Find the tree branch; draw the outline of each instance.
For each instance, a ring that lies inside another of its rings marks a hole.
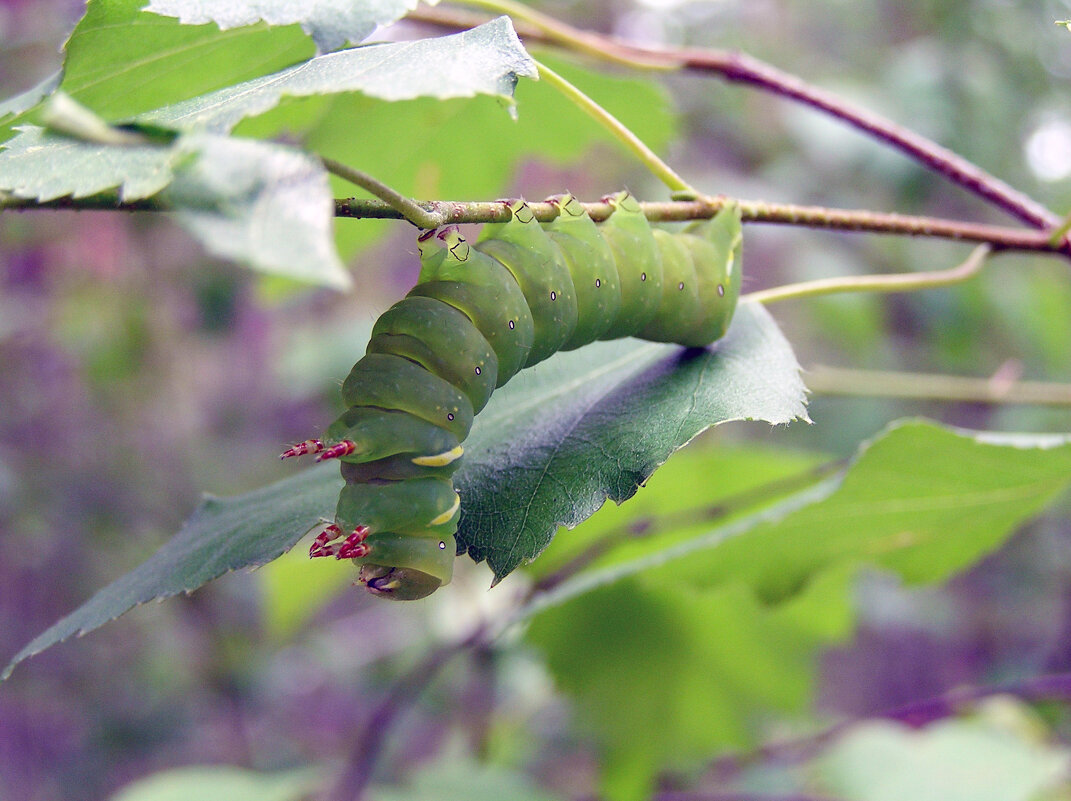
[[[1041,229],[1055,229],[1062,223],[1061,218],[1031,198],[952,151],[882,116],[863,109],[832,93],[810,85],[800,78],[741,52],[698,48],[652,48],[631,44],[609,36],[581,30],[542,15],[518,14],[521,23],[517,29],[524,38],[553,44],[639,69],[684,70],[717,75],[728,81],[748,85],[797,102],[829,115],[886,144],[1033,227]],[[470,27],[484,17],[441,8],[412,11],[407,18],[453,29]],[[475,0],[456,0],[460,3],[507,10],[501,1]],[[1071,251],[1071,243],[1062,238],[1063,247]]]
[[[738,203],[744,223],[791,225],[820,229],[940,238],[990,245],[993,251],[1015,251],[1065,253],[1061,242],[1053,245],[1047,232],[995,226],[936,218],[733,199],[719,196],[687,201],[648,202],[640,204],[649,220],[656,222],[678,222],[711,218],[730,201]],[[419,203],[423,208],[439,213],[446,224],[470,224],[508,221],[510,213],[502,202],[481,202],[432,201]],[[336,217],[403,219],[402,215],[382,201],[349,198],[336,200]],[[530,206],[537,220],[547,222],[557,217],[557,208],[548,202],[531,202]],[[600,201],[582,204],[594,221],[606,220],[612,211],[610,204]]]

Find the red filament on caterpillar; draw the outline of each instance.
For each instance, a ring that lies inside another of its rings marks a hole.
[[[280,456],[280,460],[303,455],[319,453],[325,449],[324,443],[318,439],[310,439],[295,445],[285,451]]]
[[[317,462],[342,457],[353,453],[356,449],[356,444],[349,440],[343,440],[342,442],[327,448],[315,458]]]
[[[322,557],[333,557],[337,559],[351,559],[365,557],[371,552],[371,548],[364,542],[371,529],[367,526],[358,526],[340,542],[332,542],[344,536],[342,531],[336,524],[329,524],[317,536],[310,548],[309,554],[311,558]]]

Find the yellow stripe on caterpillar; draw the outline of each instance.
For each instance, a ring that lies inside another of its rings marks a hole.
[[[429,522],[429,526],[437,526],[449,522],[460,507],[460,496],[455,492],[455,501],[449,509]]]
[[[440,467],[446,466],[462,456],[464,451],[463,446],[460,445],[448,451],[438,454],[426,456],[421,456],[412,458],[411,462],[419,466]]]

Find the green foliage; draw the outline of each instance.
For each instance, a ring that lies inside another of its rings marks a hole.
[[[221,709],[252,695],[277,701],[294,725],[311,705],[314,751],[273,730],[276,760],[262,758],[266,717],[242,720],[242,764],[293,764],[300,753],[341,754],[339,733],[322,733],[318,697],[337,709],[379,704],[389,672],[420,657],[411,633],[426,625],[444,640],[469,634],[476,605],[493,624],[520,621],[434,688],[383,753],[380,776],[405,776],[405,749],[466,729],[480,761],[454,753],[391,788],[371,786],[369,798],[549,798],[521,774],[566,753],[614,799],[647,798],[665,770],[680,770],[681,787],[716,755],[769,742],[854,709],[821,686],[820,657],[848,643],[859,619],[898,612],[860,601],[860,576],[875,570],[910,588],[946,581],[998,551],[1023,524],[1058,506],[1071,480],[1069,437],[999,436],[912,420],[888,426],[832,479],[822,452],[848,452],[877,428],[923,407],[819,400],[809,410],[817,425],[718,432],[719,450],[674,451],[707,427],[738,418],[783,423],[807,417],[794,349],[764,310],[745,303],[728,338],[707,352],[615,341],[564,354],[511,382],[478,419],[457,481],[465,503],[459,543],[510,581],[490,592],[461,585],[447,600],[376,618],[364,608],[335,627],[309,623],[324,601],[353,579],[351,564],[317,564],[287,550],[334,507],[337,469],[318,466],[239,497],[206,499],[171,542],[17,652],[10,665],[148,601],[189,592],[228,572],[263,565],[261,620],[225,590],[202,592],[190,603],[200,614],[233,602],[237,621],[188,662]],[[396,223],[334,222],[332,198],[354,190],[321,168],[318,154],[354,165],[416,199],[492,199],[512,191],[601,193],[645,184],[594,123],[534,76],[533,64],[504,18],[463,34],[332,51],[406,12],[411,0],[337,3],[92,0],[64,47],[62,71],[0,104],[0,199],[149,200],[169,208],[210,253],[308,283],[346,288],[345,263]],[[187,434],[187,407],[214,403],[262,363],[243,364],[252,347],[208,355],[232,326],[178,340],[166,292],[124,295],[108,233],[79,239],[77,273],[37,273],[34,260],[71,246],[32,233],[39,216],[5,214],[2,244],[23,246],[0,274],[0,360],[29,340],[38,348],[71,343],[95,401],[147,372],[176,406],[116,402],[132,432],[119,436],[54,401],[85,402],[76,391],[0,386],[12,447],[0,448],[0,517],[20,505],[2,577],[15,597],[47,583],[49,601],[74,606],[82,572],[113,557],[98,541],[81,541],[84,510],[120,521],[121,549],[139,548],[131,520],[168,532],[183,488],[169,483],[174,462],[192,465],[185,486],[268,472],[284,414],[251,392],[241,398],[262,434],[258,441],[227,414]],[[662,12],[699,44],[745,48],[907,121],[1062,211],[1069,199],[1067,181],[1036,176],[1024,145],[1050,119],[1066,124],[1066,83],[1057,80],[1068,39],[1037,11],[991,2],[862,7],[857,15],[832,2],[789,12],[775,29],[724,9],[714,18],[690,4]],[[709,192],[968,217],[927,172],[826,120],[711,83],[668,83],[683,114],[672,111],[662,83],[547,59],[660,153],[672,149],[689,179]],[[777,308],[802,361],[968,371],[1066,379],[1070,296],[1065,264],[1004,257],[974,286],[914,298],[840,299]],[[996,706],[914,731],[892,723],[849,727],[792,782],[783,764],[754,780],[760,789],[852,799],[1053,799],[1065,792],[1067,747],[1047,743],[1067,732],[1057,710],[1052,729]],[[308,340],[297,390],[280,367],[288,404],[307,403],[310,384],[336,400],[340,341],[324,342],[336,319],[372,319],[363,301],[401,294],[386,248],[355,264],[360,290],[337,300],[297,300],[289,283],[265,315],[234,273],[235,328],[261,326],[286,347]],[[757,229],[746,289],[786,280],[937,267],[961,258],[959,246],[846,237],[831,264],[829,240]],[[333,780],[335,766],[274,775],[204,766],[157,775],[119,791],[117,801],[213,798],[299,799]],[[44,105],[58,88],[112,124],[134,120],[180,131],[175,139],[113,146],[49,127]],[[1067,430],[1063,411],[930,404],[924,412],[973,427]],[[82,320],[22,301],[28,285],[62,288],[106,277],[116,310],[81,304]],[[100,464],[126,462],[167,488],[135,512],[110,496]],[[1067,516],[1041,519],[1043,580],[1059,588]],[[109,690],[93,659],[56,671],[23,670],[5,693],[68,673],[103,698]],[[153,250],[160,228],[143,227],[135,249],[173,274],[200,257]],[[167,675],[179,637],[164,622],[154,633],[152,675]],[[278,673],[263,679],[246,644],[266,629]],[[1061,591],[1027,621],[1058,643]],[[1007,611],[971,599],[988,649]],[[549,673],[555,690],[509,673],[518,653]],[[1018,671],[1062,663],[1060,651],[1019,654]],[[173,343],[181,370],[156,374],[157,342]],[[995,659],[974,672],[940,674],[974,681],[1012,673]],[[71,699],[70,684],[28,693],[33,718],[43,697]],[[177,729],[153,690],[135,702]],[[1041,595],[1029,569],[1001,581]],[[43,374],[58,375],[68,363],[33,352]],[[517,732],[501,754],[494,749],[503,717]],[[35,482],[52,486],[43,501],[19,495]],[[22,709],[5,696],[4,735]],[[55,475],[41,453],[76,465]],[[277,649],[290,636],[307,663]],[[592,793],[562,780],[562,797]],[[764,437],[763,448],[725,440]],[[476,686],[496,709],[481,713]],[[46,425],[26,425],[36,404]],[[40,737],[62,753],[63,735]],[[27,317],[45,322],[22,337]],[[570,701],[575,727],[555,700]]]
[[[223,32],[215,25],[182,25],[176,20],[139,10],[145,0],[90,0],[86,12],[64,46],[62,90],[109,121],[122,120],[167,105],[268,74],[306,59],[313,53],[312,44],[296,25],[288,27],[247,26]]]
[[[941,721],[918,732],[895,722],[867,722],[846,732],[816,765],[816,780],[824,792],[847,801],[892,801],[909,797],[918,801],[1035,801],[1066,798],[1068,749],[1044,741],[1044,732],[1029,712],[1011,700],[995,698],[980,707],[977,713],[966,718]]]
[[[736,517],[716,528],[692,524],[688,538],[674,525],[671,537],[645,539],[642,547],[621,548],[628,561],[616,554],[566,582],[534,608],[526,637],[542,650],[560,688],[575,696],[588,724],[597,732],[606,750],[606,791],[612,799],[645,798],[656,773],[666,766],[684,767],[712,750],[753,747],[768,712],[800,714],[812,698],[813,661],[820,648],[841,640],[851,632],[853,576],[861,565],[882,566],[910,582],[939,581],[993,548],[1071,482],[1071,440],[1066,437],[1009,438],[907,422],[890,429],[865,448],[841,478],[786,498],[778,484],[749,519]],[[653,479],[643,506],[612,511],[610,529],[596,515],[589,525],[602,532],[611,548],[628,538],[629,523],[648,522],[695,507],[694,497],[678,492],[679,478],[671,474]],[[719,457],[696,454],[682,471],[712,477]],[[787,466],[775,456],[764,470],[782,475]],[[586,548],[598,547],[600,539],[587,537]],[[717,503],[719,491],[702,493]]]
[[[797,364],[767,314],[759,307],[744,307],[718,349],[684,357],[679,348],[627,340],[602,343],[546,360],[495,394],[473,428],[469,451],[455,479],[467,502],[457,541],[490,564],[500,578],[542,551],[559,524],[580,522],[608,497],[624,500],[674,451],[706,427],[734,418],[767,416],[771,422],[786,422],[804,413]],[[321,519],[330,518],[341,483],[335,465],[325,464],[239,497],[205,500],[180,532],[144,563],[103,590],[23,648],[10,663],[5,676],[20,661],[72,635],[95,629],[139,604],[193,590],[226,572],[264,565],[288,550]],[[603,451],[619,443],[630,443],[617,461],[592,471],[587,438],[606,435]],[[492,527],[486,508],[523,510],[523,519],[510,518]],[[757,361],[767,366],[761,377],[743,367]],[[500,479],[504,463],[515,467],[510,481]],[[652,404],[662,404],[662,412],[652,416]],[[770,393],[771,385],[785,387],[781,393]],[[599,431],[610,420],[609,435]]]
[[[543,551],[558,526],[575,526],[596,511],[608,497],[619,503],[630,497],[671,453],[711,425],[735,419],[757,419],[780,425],[805,416],[797,363],[765,310],[743,303],[726,337],[710,350],[682,351],[679,347],[626,340],[598,343],[557,357],[523,373],[496,394],[479,418],[468,441],[466,463],[454,481],[465,502],[457,542],[477,561],[486,560],[499,579]],[[604,456],[592,460],[592,447]],[[505,491],[487,493],[496,486]]]

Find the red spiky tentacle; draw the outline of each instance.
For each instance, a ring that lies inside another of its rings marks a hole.
[[[371,548],[364,542],[371,529],[367,526],[357,526],[347,537],[336,524],[329,524],[318,534],[310,548],[309,554],[311,558],[322,557],[333,557],[337,559],[345,559],[360,558],[370,554]],[[333,542],[344,536],[346,537],[340,542]]]
[[[325,446],[321,439],[310,439],[292,446],[280,455],[280,459],[285,459],[302,455],[318,453],[324,450]]]

